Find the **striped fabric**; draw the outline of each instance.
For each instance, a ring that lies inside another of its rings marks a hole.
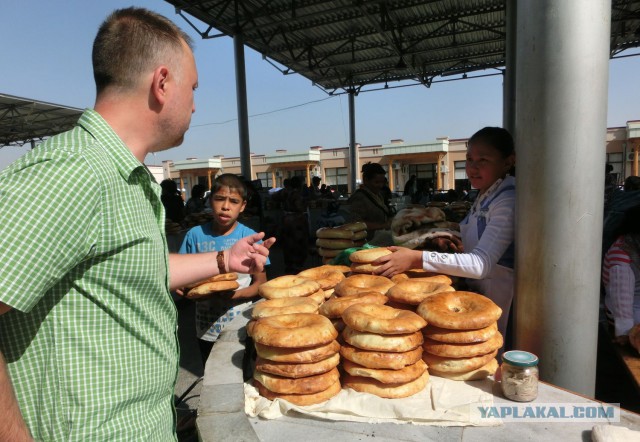
[[[639,302],[640,300],[640,279],[636,278],[629,255],[622,247],[624,238],[620,237],[614,242],[605,255],[603,264],[602,275],[602,279],[605,289],[606,294],[605,299],[605,305],[610,312],[613,319],[613,323],[616,336],[627,335],[629,331],[634,325],[634,302],[637,298]]]
[[[34,437],[38,440],[127,440],[175,440],[174,387],[178,368],[177,313],[168,289],[168,261],[160,188],[148,171],[132,154],[102,118],[93,110],[86,110],[75,129],[52,138],[30,152],[0,174],[0,300],[15,309],[0,317],[0,350],[5,356],[20,408]]]

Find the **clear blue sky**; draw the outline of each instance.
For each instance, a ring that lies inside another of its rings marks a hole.
[[[91,65],[91,45],[98,27],[112,9],[135,5],[149,8],[170,18],[194,38],[200,86],[196,93],[196,108],[191,127],[182,146],[146,158],[146,164],[159,164],[165,159],[182,160],[189,157],[206,158],[216,155],[238,156],[239,152],[232,40],[228,37],[204,40],[175,12],[172,6],[161,0],[22,0],[18,1],[0,0],[0,61],[0,92],[79,108],[92,107],[95,93]],[[433,141],[437,137],[464,138],[485,125],[502,125],[502,76],[495,76],[470,80],[436,83],[430,88],[419,86],[363,93],[356,97],[356,141],[364,145],[384,144],[397,137],[409,142]],[[348,103],[345,95],[287,110],[251,117],[249,123],[251,151],[258,154],[272,154],[277,148],[300,152],[311,146],[336,147],[348,145]],[[299,75],[284,76],[252,50],[245,49],[249,114],[254,115],[325,99],[329,96]],[[608,126],[625,126],[627,121],[640,119],[640,86],[637,79],[640,71],[640,57],[611,60]],[[0,170],[24,152],[26,148],[5,147],[0,150]]]

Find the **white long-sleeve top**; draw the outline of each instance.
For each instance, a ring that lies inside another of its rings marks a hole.
[[[427,251],[423,251],[423,268],[428,271],[443,273],[454,276],[476,279],[485,279],[491,275],[498,262],[514,239],[515,197],[515,189],[504,191],[490,203],[487,210],[480,210],[484,202],[489,200],[503,188],[516,185],[514,177],[508,176],[504,179],[496,181],[487,191],[476,199],[468,215],[460,224],[462,241],[466,253],[442,253]],[[478,239],[478,216],[486,216],[487,224],[482,236]]]
[[[514,292],[513,262],[509,266],[498,263],[514,241],[515,207],[515,177],[508,176],[495,182],[487,191],[477,198],[466,218],[460,223],[461,235],[465,253],[443,253],[424,251],[422,257],[424,270],[466,278],[471,290],[489,297],[504,311],[498,325],[501,333],[505,333],[508,314]],[[484,230],[479,236],[479,220],[482,216],[487,221]]]

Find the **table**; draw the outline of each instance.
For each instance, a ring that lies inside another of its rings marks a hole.
[[[489,427],[442,427],[391,423],[377,424],[317,420],[304,417],[286,416],[276,420],[249,418],[244,411],[244,401],[242,363],[244,352],[245,326],[250,318],[250,309],[233,320],[224,331],[215,345],[206,364],[197,421],[199,435],[201,441],[296,441],[303,440],[340,442],[362,440],[375,437],[375,442],[408,441],[468,441],[489,440],[493,442],[520,440],[568,441],[577,440],[590,440],[593,422],[511,422],[505,421],[504,425]],[[571,404],[578,403],[596,407],[600,403],[588,398],[549,384],[541,383],[537,400],[530,404]],[[624,426],[640,432],[640,415],[620,409],[620,422],[608,422],[612,424]],[[486,383],[493,393],[495,406],[508,406],[517,404],[503,398],[495,387],[491,387],[491,381],[487,379]]]

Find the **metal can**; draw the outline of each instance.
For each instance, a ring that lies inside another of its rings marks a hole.
[[[501,388],[504,396],[508,399],[520,402],[529,402],[537,399],[539,374],[538,365],[538,357],[531,353],[525,351],[513,350],[504,353],[502,356],[503,362],[501,366]]]

